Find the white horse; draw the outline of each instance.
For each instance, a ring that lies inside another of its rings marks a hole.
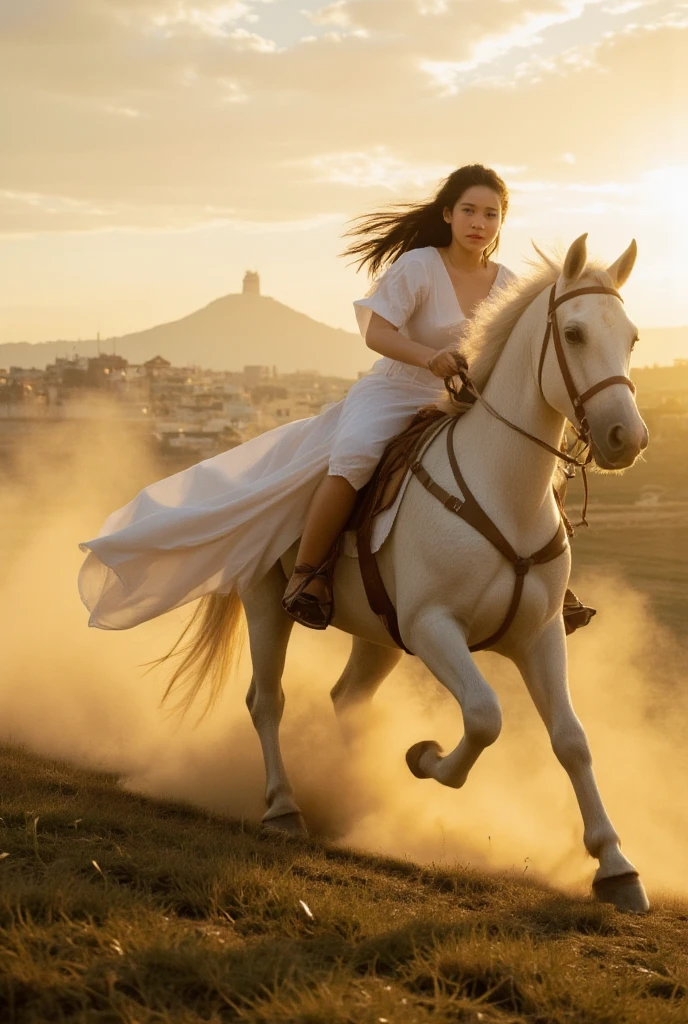
[[[413,477],[409,482],[390,535],[378,555],[383,580],[396,607],[403,641],[460,703],[464,735],[446,755],[433,740],[414,745],[406,757],[414,774],[459,789],[482,751],[500,736],[501,710],[497,695],[476,667],[468,647],[495,633],[505,618],[513,594],[514,568],[486,539],[444,507]],[[574,241],[561,268],[545,260],[537,275],[485,306],[472,326],[468,342],[471,377],[493,409],[558,450],[567,420],[575,423],[576,415],[552,343],[539,366],[548,317],[548,295],[553,284],[555,296],[586,287],[616,289],[627,280],[636,258],[635,241],[610,268],[587,264],[586,235]],[[644,912],[650,906],[634,865],[625,857],[595,782],[587,736],[572,707],[567,678],[567,651],[561,610],[570,570],[568,546],[562,555],[529,571],[515,620],[493,650],[515,662],[549,734],[554,752],[570,777],[583,819],[585,848],[599,863],[593,882],[594,896],[626,910]],[[619,381],[596,391],[596,383],[628,374],[630,355],[637,333],[617,295],[588,293],[568,300],[555,313],[570,372],[579,394],[594,389],[585,406],[596,464],[609,471],[631,467],[649,440],[631,389]],[[477,404],[456,424],[453,446],[466,482],[487,514],[519,554],[526,555],[543,547],[558,530],[560,515],[551,489],[558,458],[509,428]],[[266,826],[302,832],[306,829],[281,757],[278,731],[285,701],[281,681],[293,621],[282,611],[281,598],[296,555],[293,548],[243,597],[254,673],[246,701],[263,749],[266,772]],[[356,558],[341,557],[335,573],[335,627],[353,635],[352,654],[331,695],[337,715],[365,707],[402,655],[367,602]],[[241,623],[241,605],[236,593],[204,597],[192,621],[198,631],[182,651],[186,656],[168,686],[168,694],[183,680],[193,679],[181,703],[187,707],[205,684],[211,684],[210,707],[221,690]],[[457,492],[443,443],[432,443],[424,456],[423,465],[441,486]]]

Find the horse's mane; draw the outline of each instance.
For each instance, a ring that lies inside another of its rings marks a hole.
[[[560,276],[564,260],[564,256],[548,256],[535,247],[539,258],[529,261],[533,271],[528,275],[516,278],[497,292],[495,296],[482,303],[474,318],[470,321],[462,342],[461,350],[468,360],[470,378],[480,390],[484,387],[510,335],[519,320],[533,301]],[[609,286],[611,282],[602,263],[595,261],[589,261],[579,279],[592,276],[602,284]]]

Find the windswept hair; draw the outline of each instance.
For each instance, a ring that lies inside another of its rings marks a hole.
[[[428,202],[416,204],[401,204],[355,218],[353,227],[343,235],[356,239],[340,255],[353,257],[358,263],[358,270],[367,265],[369,275],[375,279],[380,270],[396,261],[404,252],[428,246],[445,247],[451,243],[452,237],[451,225],[443,219],[444,208],[452,210],[467,190],[474,186],[485,186],[496,192],[500,199],[503,220],[508,209],[509,195],[505,183],[495,171],[479,164],[460,167],[442,182],[435,196]],[[499,236],[485,249],[483,256],[485,263],[499,247]]]

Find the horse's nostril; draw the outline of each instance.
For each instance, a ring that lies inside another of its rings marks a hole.
[[[617,451],[622,449],[625,444],[625,431],[623,425],[618,424],[609,429],[608,440],[609,447]]]

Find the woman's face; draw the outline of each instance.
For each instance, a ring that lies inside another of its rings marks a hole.
[[[473,253],[482,252],[495,240],[501,227],[502,215],[500,196],[487,186],[471,186],[458,200],[451,212],[446,206],[443,213],[445,221],[451,224],[453,238],[460,246]]]

